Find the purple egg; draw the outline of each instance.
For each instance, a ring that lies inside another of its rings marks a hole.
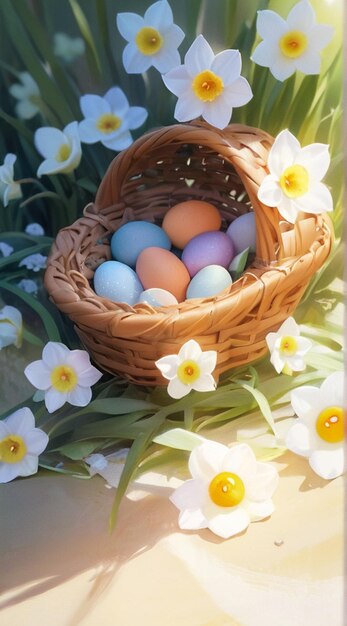
[[[190,275],[192,277],[203,268],[210,265],[219,265],[225,268],[228,267],[234,255],[234,247],[230,238],[224,233],[220,231],[210,231],[198,235],[191,239],[184,249],[182,255],[182,260],[187,268]]]

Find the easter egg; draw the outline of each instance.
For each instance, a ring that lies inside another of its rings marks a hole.
[[[186,298],[204,298],[211,297],[216,295],[232,284],[232,280],[230,274],[224,267],[217,265],[209,265],[200,270],[192,279],[187,289]]]
[[[145,290],[141,293],[139,298],[139,302],[144,302],[149,304],[154,307],[159,306],[166,306],[178,304],[177,299],[171,293],[166,290],[159,288],[153,288]]]
[[[124,302],[133,305],[137,302],[142,291],[143,287],[136,273],[128,266],[120,262],[111,260],[103,263],[96,269],[94,276],[94,289],[97,295],[107,298],[114,302]]]
[[[228,267],[234,254],[234,250],[232,242],[230,238],[227,234],[220,231],[209,231],[196,236],[187,244],[182,253],[182,261],[186,266],[192,278],[198,271],[209,265],[220,265],[226,268]]]
[[[238,254],[247,248],[252,252],[256,252],[256,232],[255,215],[253,211],[242,215],[232,221],[227,230],[226,233],[231,239],[234,246],[235,255]]]
[[[187,269],[180,259],[170,251],[155,247],[150,247],[142,251],[139,256],[136,265],[136,271],[141,282],[145,290],[152,288],[158,288],[167,290],[176,297],[179,303],[184,300],[187,287],[190,281],[190,277]]]
[[[145,248],[153,246],[169,250],[171,246],[170,239],[163,229],[156,225],[145,221],[133,221],[122,225],[113,235],[111,239],[111,248],[113,258],[132,267],[135,267],[138,256]]]
[[[198,200],[189,200],[178,204],[170,208],[166,214],[162,223],[162,227],[172,241],[173,245],[183,249],[192,238],[201,233],[214,230],[219,230],[221,225],[221,217],[217,208],[207,202]]]

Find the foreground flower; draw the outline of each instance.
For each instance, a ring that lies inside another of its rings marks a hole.
[[[104,478],[107,483],[107,486],[117,488],[119,484],[120,479],[126,460],[130,448],[125,448],[113,453],[105,456],[100,453],[95,453],[85,458],[85,462],[89,465],[88,470],[91,476],[98,474]]]
[[[38,223],[31,223],[27,225],[25,229],[25,233],[34,236],[42,236],[46,233],[45,232],[42,226]]]
[[[78,167],[82,155],[80,138],[78,131],[78,123],[75,121],[67,125],[63,131],[52,127],[43,127],[38,129],[35,133],[34,141],[37,150],[45,159],[38,168],[37,174],[38,178],[45,174],[48,175],[58,173],[69,173]]]
[[[36,473],[38,469],[38,456],[45,450],[49,439],[46,433],[40,429],[35,427],[35,420],[30,408],[24,407],[13,413],[4,420],[0,421],[0,483],[6,483],[12,480],[18,476],[28,476]]]
[[[5,242],[0,242],[0,251],[1,255],[5,258],[11,255],[14,249],[14,248]]]
[[[18,348],[20,348],[22,344],[22,339],[23,329],[21,312],[16,308],[12,306],[4,306],[0,311],[0,350],[3,348],[13,344]]]
[[[2,166],[0,166],[0,195],[2,198],[3,203],[6,208],[10,200],[20,198],[22,197],[21,185],[14,181],[14,164],[17,158],[15,154],[9,153],[5,157],[4,162]]]
[[[274,467],[268,464],[257,462],[255,455],[249,446],[245,444],[237,444],[230,448],[218,443],[210,441],[197,446],[191,453],[189,461],[189,468],[192,478],[176,489],[170,499],[180,511],[179,520],[180,529],[189,530],[209,528],[212,532],[225,539],[243,531],[253,521],[257,521],[269,516],[275,510],[271,498],[278,482],[278,474]]]
[[[265,67],[269,67],[272,74],[277,80],[284,81],[297,70],[307,74],[320,74],[321,61],[320,54],[322,50],[330,41],[334,32],[331,26],[315,23],[315,13],[308,0],[303,0],[294,6],[285,20],[272,10],[258,11],[257,30],[263,41],[256,47],[251,58],[257,64]]]
[[[34,280],[30,279],[21,279],[17,284],[18,287],[27,293],[30,294],[36,295],[38,292],[38,286]]]
[[[278,374],[284,370],[290,373],[293,371],[301,371],[305,369],[306,365],[303,357],[309,351],[312,346],[312,341],[300,336],[300,327],[295,321],[293,317],[288,317],[277,331],[269,333],[266,337],[266,341],[271,355],[270,361]]]
[[[27,269],[37,272],[45,268],[47,260],[47,256],[41,255],[40,253],[36,253],[23,258],[19,264],[19,268],[24,266],[28,268]]]
[[[92,398],[91,386],[101,378],[102,374],[90,362],[89,354],[83,350],[70,350],[63,344],[56,342],[48,342],[42,351],[42,360],[38,360],[31,363],[25,368],[24,373],[33,386],[45,392],[45,403],[47,410],[51,413],[63,406],[67,402],[75,406],[87,406]]]
[[[63,59],[66,63],[70,63],[76,58],[84,54],[85,49],[85,45],[83,39],[79,37],[73,38],[68,35],[64,33],[54,33],[54,54],[59,57]]]
[[[20,83],[16,83],[10,86],[9,91],[12,96],[18,100],[18,101],[15,107],[16,114],[23,119],[30,119],[36,115],[39,111],[38,104],[40,100],[40,92],[37,84],[29,73],[25,72],[19,73]]]
[[[327,187],[320,182],[326,173],[330,164],[329,145],[315,143],[302,148],[299,142],[287,128],[279,133],[269,153],[268,160],[268,167],[270,174],[264,178],[258,191],[258,198],[264,204],[270,207],[276,207],[284,219],[294,224],[300,212],[318,214],[333,210],[333,202],[331,194]]]
[[[321,477],[325,479],[333,479],[343,474],[345,470],[344,455],[344,427],[343,388],[343,372],[335,372],[327,377],[320,388],[312,386],[305,386],[295,389],[291,394],[291,403],[298,418],[287,434],[286,441],[287,448],[295,453],[308,458],[311,468]]]
[[[199,35],[186,53],[183,65],[176,67],[163,76],[163,80],[168,89],[178,97],[174,115],[179,122],[185,122],[201,116],[210,124],[221,129],[225,128],[230,121],[233,107],[239,107],[247,103],[252,97],[252,91],[246,79],[240,76],[241,68],[241,56],[239,50],[226,50],[214,56],[213,50],[203,36]]]
[[[127,99],[123,91],[118,87],[112,87],[103,97],[96,95],[89,94],[85,95],[80,98],[80,106],[85,119],[79,123],[79,132],[82,142],[89,144],[95,143],[99,141],[106,147],[110,149],[119,151],[128,147],[133,141],[130,131],[137,128],[143,124],[147,118],[148,113],[144,107],[130,107]]]
[[[180,63],[180,56],[177,49],[184,38],[184,33],[173,21],[173,15],[167,0],[160,0],[148,8],[143,18],[136,13],[118,13],[117,18],[117,26],[121,35],[128,43],[123,52],[123,65],[128,73],[142,73],[146,71],[152,66],[162,73],[166,72],[176,65]]]
[[[216,390],[216,383],[212,375],[212,371],[216,368],[217,355],[217,351],[210,351],[202,352],[198,343],[194,340],[188,340],[181,348],[177,355],[169,355],[161,358],[154,363],[161,372],[164,378],[169,380],[167,391],[170,396],[176,399],[186,396],[192,389],[203,392]]]

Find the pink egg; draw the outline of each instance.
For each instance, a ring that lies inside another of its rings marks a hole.
[[[138,257],[136,265],[136,272],[145,290],[156,288],[165,289],[175,296],[179,303],[184,300],[187,288],[190,281],[190,277],[186,267],[178,257],[170,251],[156,247],[150,247],[143,250]]]
[[[209,231],[196,236],[187,244],[183,251],[182,260],[188,270],[191,277],[195,276],[195,274],[203,268],[210,265],[219,265],[225,268],[229,266],[234,254],[234,247],[230,238],[224,233],[220,231]]]

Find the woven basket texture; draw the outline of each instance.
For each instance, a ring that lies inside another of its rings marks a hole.
[[[293,313],[311,278],[323,264],[330,252],[333,235],[332,225],[326,214],[318,215],[301,214],[294,226],[284,221],[277,210],[261,204],[257,197],[258,188],[268,172],[266,165],[273,138],[262,130],[240,125],[231,125],[221,131],[200,121],[160,128],[142,136],[112,161],[99,188],[95,202],[85,208],[83,217],[59,232],[51,251],[45,276],[45,285],[55,305],[73,320],[77,333],[98,367],[136,383],[150,386],[167,384],[154,362],[161,357],[176,353],[187,340],[196,339],[203,350],[217,350],[218,356],[215,377],[234,367],[254,362],[267,352],[265,336],[279,327],[285,319]],[[257,229],[257,249],[255,259],[238,281],[215,297],[188,300],[177,305],[154,308],[144,303],[131,306],[124,303],[115,303],[94,293],[92,279],[96,267],[111,257],[109,240],[112,233],[128,220],[145,220],[160,224],[167,210],[179,202],[190,199],[199,199],[212,203],[220,210],[223,230],[239,215],[254,209]]]

